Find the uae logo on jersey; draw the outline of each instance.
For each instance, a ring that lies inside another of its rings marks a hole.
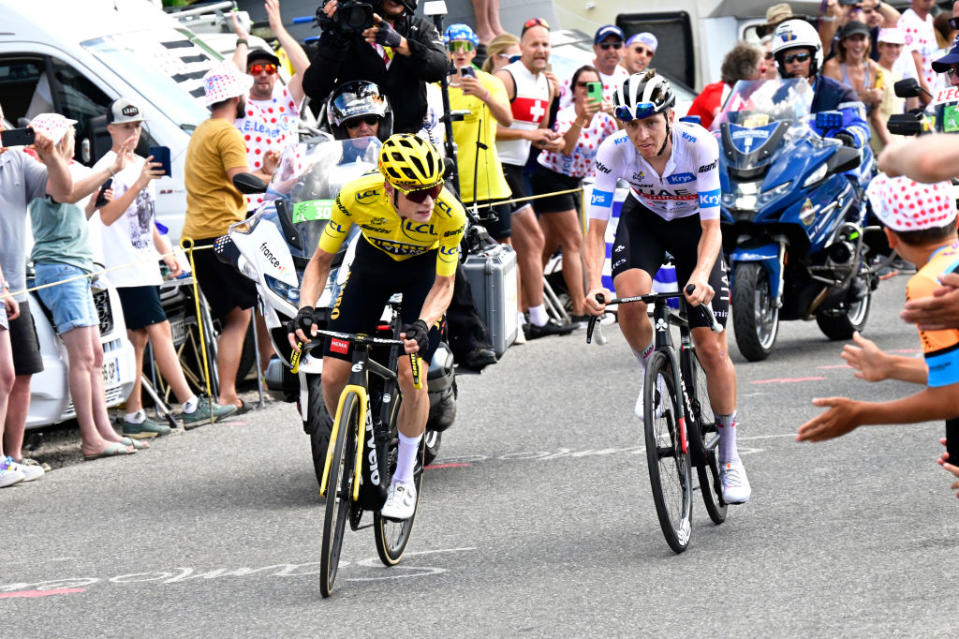
[[[520,121],[536,124],[542,121],[547,113],[547,102],[543,100],[523,97],[517,97],[512,104],[512,114],[514,118]]]

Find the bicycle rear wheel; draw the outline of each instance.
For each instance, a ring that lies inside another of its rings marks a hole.
[[[690,461],[671,364],[667,354],[661,351],[655,351],[647,365],[644,386],[644,425],[648,466],[653,497],[662,531],[670,548],[678,554],[688,548],[691,532],[692,500],[692,482]],[[665,385],[666,395],[660,398],[659,387]]]
[[[374,531],[376,542],[377,552],[384,565],[389,566],[396,565],[401,560],[409,541],[416,513],[415,509],[414,514],[409,519],[401,521],[391,520],[380,516],[379,512],[374,513]],[[398,449],[398,439],[396,435],[396,417],[398,413],[398,401],[391,418],[391,441],[388,460],[391,478],[396,468]],[[414,481],[417,493],[417,509],[421,492],[424,461],[425,435],[421,441],[414,473]]]
[[[691,351],[684,355],[684,379],[689,395],[691,413],[688,423],[688,434],[691,459],[696,467],[703,501],[710,519],[717,525],[726,521],[727,505],[722,499],[716,448],[718,447],[718,440],[715,419],[709,400],[705,374],[695,352]]]
[[[322,539],[322,548],[320,587],[323,598],[329,597],[333,590],[333,585],[337,572],[344,533],[351,509],[357,441],[361,400],[355,392],[348,391],[344,399],[342,410],[338,424],[335,445],[326,484],[326,500]]]

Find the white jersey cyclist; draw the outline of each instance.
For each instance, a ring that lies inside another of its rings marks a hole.
[[[699,213],[700,220],[720,219],[720,182],[718,168],[718,143],[710,133],[699,125],[680,122],[671,127],[672,153],[661,176],[657,173],[630,142],[628,134],[622,130],[604,140],[598,151],[596,161],[596,177],[589,209],[589,218],[609,219],[618,178],[629,183],[631,195],[647,208],[667,221]]]

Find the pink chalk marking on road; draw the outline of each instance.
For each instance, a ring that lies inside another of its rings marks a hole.
[[[756,380],[749,383],[753,384],[783,383],[792,383],[810,381],[824,380],[827,378],[820,376],[814,376],[812,377],[788,378],[777,378],[762,380]]]
[[[916,354],[921,352],[920,349],[893,349],[886,352],[889,353],[908,354]]]
[[[832,365],[820,366],[816,368],[819,370],[845,369],[853,368],[847,364],[838,364],[836,365]]]
[[[448,463],[444,464],[442,463],[440,464],[432,464],[425,467],[425,469],[440,469],[451,468],[468,467],[472,465],[468,463]]]
[[[86,588],[59,588],[61,589],[41,590],[34,590],[18,591],[6,593],[0,593],[0,599],[9,598],[32,598],[56,595],[71,594],[86,592]]]

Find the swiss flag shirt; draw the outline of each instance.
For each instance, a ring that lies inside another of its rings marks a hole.
[[[274,88],[274,97],[268,100],[252,100],[247,97],[245,117],[236,120],[235,125],[244,137],[250,170],[255,171],[263,167],[263,155],[271,149],[281,153],[287,145],[297,142],[297,127],[300,114],[299,109],[286,87],[277,83]],[[248,209],[255,209],[263,200],[262,195],[247,196]]]
[[[532,74],[520,60],[505,67],[514,80],[515,96],[510,105],[513,118],[511,129],[530,130],[536,129],[548,117],[550,102],[550,86],[545,74]],[[502,163],[521,166],[526,164],[531,144],[529,140],[521,139],[497,140],[497,149]]]

